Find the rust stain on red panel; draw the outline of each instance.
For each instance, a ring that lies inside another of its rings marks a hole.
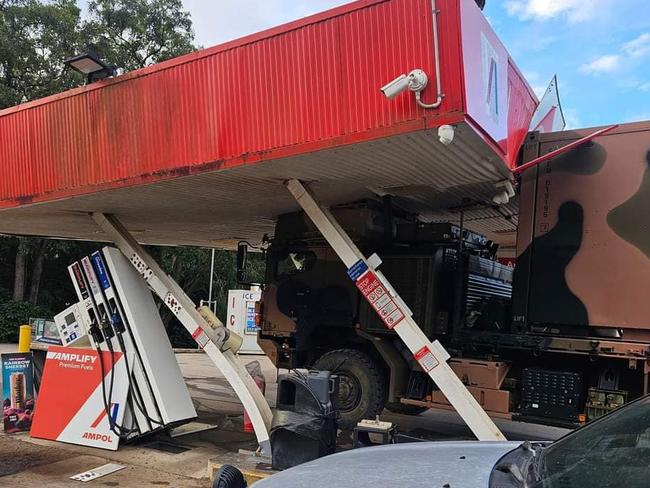
[[[319,143],[328,148],[332,140],[345,136],[365,140],[373,129],[396,127],[397,133],[401,123],[425,117],[410,97],[402,97],[394,103],[387,103],[378,88],[400,73],[418,67],[433,71],[431,0],[377,0],[359,2],[263,33],[104,82],[0,113],[0,162],[7,176],[0,181],[0,200],[16,199],[23,196],[50,194],[126,180],[147,174],[173,174],[175,169],[195,165],[206,167],[211,161],[225,161],[228,166],[275,157],[273,151],[301,153],[301,145]]]
[[[43,201],[141,182],[260,162],[432,127],[444,120],[463,120],[464,102],[459,0],[438,0],[442,77],[445,98],[439,110],[426,111],[417,106],[412,96],[405,95],[388,102],[378,88],[398,75],[419,67],[429,74],[430,84],[422,95],[426,101],[436,98],[432,0],[364,0],[238,40],[95,84],[0,112],[0,167],[5,175],[0,181],[0,208],[15,205],[22,198]]]

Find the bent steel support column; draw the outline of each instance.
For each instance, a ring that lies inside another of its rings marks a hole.
[[[264,454],[271,455],[269,434],[272,418],[272,412],[264,396],[245,368],[240,362],[232,350],[224,350],[227,346],[227,330],[223,326],[215,328],[210,327],[196,309],[195,305],[175,281],[163,271],[155,261],[130,234],[114,216],[93,212],[92,217],[99,226],[105,232],[132,264],[154,292],[175,315],[222,373],[233,388],[250,417],[260,446]]]
[[[366,259],[332,215],[329,210],[321,206],[307,188],[299,180],[290,180],[285,184],[294,197],[338,255],[348,269],[348,274],[382,319],[387,327],[394,330],[413,354],[415,359],[436,384],[479,440],[484,441],[504,441],[505,437],[456,375],[447,363],[450,356],[438,341],[431,342],[413,319],[411,311],[380,271],[375,270],[382,263],[376,254]]]

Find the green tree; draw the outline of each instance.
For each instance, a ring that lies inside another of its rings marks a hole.
[[[181,0],[94,0],[89,3],[89,19],[85,27],[86,34],[92,42],[94,48],[104,56],[109,62],[126,71],[137,69],[191,52],[195,50],[192,23],[189,13],[183,9]]]
[[[59,92],[78,85],[82,78],[64,68],[64,60],[77,50],[79,45],[80,11],[74,0],[54,0],[46,3],[38,0],[0,0],[0,109]]]
[[[0,0],[0,109],[56,93],[78,85],[83,78],[64,68],[64,60],[77,50],[79,45],[80,11],[74,0],[55,0],[48,3],[36,0]],[[33,272],[28,296],[33,304],[37,300],[44,261],[41,255],[48,246],[41,240],[22,238],[18,240],[4,238],[1,243],[4,248],[14,249],[14,263],[13,298],[19,302],[24,300],[27,292],[29,262],[33,260]]]
[[[60,92],[85,83],[84,77],[64,68],[64,60],[91,47],[102,57],[124,71],[141,68],[195,50],[191,19],[179,0],[94,0],[89,3],[87,19],[83,22],[75,0],[0,0],[0,109]],[[67,265],[101,247],[99,244],[29,238],[0,237],[0,340],[15,339],[16,327],[31,316],[48,314],[47,309],[34,306],[38,303],[53,311],[60,311],[70,302],[76,299],[67,275]],[[195,302],[208,298],[210,279],[210,249],[156,247],[149,249],[165,270],[174,278]],[[217,302],[217,315],[225,320],[228,289],[237,288],[235,254],[231,252],[216,252],[213,297]],[[178,347],[195,345],[193,340],[165,307],[161,307],[162,315],[173,344]],[[261,255],[251,255],[249,262],[250,281],[261,281],[264,267]],[[11,294],[2,292],[1,287],[14,290]]]
[[[194,50],[192,26],[189,14],[183,10],[180,0],[95,0],[88,5],[88,19],[83,23],[76,0],[0,0],[0,109],[60,92],[80,85],[85,81],[82,76],[64,67],[64,59],[85,50],[90,45],[108,60],[124,70],[140,68]],[[60,255],[75,255],[75,249],[84,247],[80,244],[40,239],[0,237],[0,254],[13,263],[13,280],[0,277],[0,284],[12,289],[14,299],[20,302],[26,299],[35,304],[39,301],[43,276]],[[55,309],[61,308],[57,301],[61,295],[56,290],[47,294],[55,303],[45,305]],[[60,271],[65,276],[65,267]]]
[[[149,251],[160,264],[164,271],[177,281],[181,287],[197,305],[202,300],[207,300],[209,296],[211,257],[211,249],[185,247],[150,247]],[[223,322],[226,318],[228,290],[244,286],[237,282],[236,269],[236,253],[229,251],[216,251],[215,256],[214,274],[212,278],[213,290],[212,300],[216,301],[216,314]],[[173,345],[177,347],[195,347],[195,343],[183,327],[160,301],[159,308],[164,323]],[[247,268],[248,279],[252,282],[263,282],[265,265],[262,253],[250,253]]]
[[[5,293],[0,288],[0,343],[9,342],[18,342],[18,337],[19,325],[27,324],[30,318],[40,318],[47,317],[49,313],[46,309],[31,304],[27,302],[13,300],[9,295]]]

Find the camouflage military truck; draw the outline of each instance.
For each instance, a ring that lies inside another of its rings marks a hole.
[[[519,181],[516,259],[503,259],[508,252],[476,231],[476,222],[446,222],[422,223],[390,201],[359,202],[334,209],[335,215],[366,255],[377,252],[383,260],[382,270],[412,310],[416,321],[431,339],[439,339],[452,354],[451,366],[490,415],[548,424],[580,425],[648,392],[650,364],[650,241],[650,123],[629,124],[525,171]],[[259,310],[259,345],[278,367],[332,369],[341,377],[338,401],[344,426],[350,427],[363,418],[371,418],[385,409],[414,415],[428,408],[451,408],[427,375],[422,372],[396,334],[386,329],[348,278],[345,267],[303,214],[282,215],[267,251],[266,281]],[[584,136],[589,130],[546,134],[531,133],[524,148],[522,162],[536,158]]]

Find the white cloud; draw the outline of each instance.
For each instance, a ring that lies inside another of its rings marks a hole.
[[[623,44],[620,48],[620,54],[609,54],[603,55],[586,64],[580,65],[580,72],[587,74],[594,74],[611,73],[617,71],[620,67],[629,68],[634,58],[641,58],[650,52],[650,33],[643,33],[631,41]],[[649,84],[648,82],[638,86],[638,87],[645,91]]]
[[[576,109],[573,108],[563,109],[563,114],[565,119],[566,125],[567,130],[583,127],[583,125]]]
[[[571,22],[575,23],[590,20],[602,13],[605,6],[610,0],[593,0],[589,1],[581,0],[508,0],[505,4],[505,9],[509,15],[518,17],[522,20],[549,20],[560,16],[565,17]]]
[[[631,56],[636,57],[641,57],[650,52],[650,33],[644,33],[639,36],[633,40],[623,45],[623,50]]]
[[[536,95],[540,100],[545,94],[548,87],[549,86],[543,85],[533,85],[532,88]]]
[[[350,0],[311,0],[307,2],[297,2],[293,0],[183,0],[183,5],[190,13],[192,17],[197,43],[204,47],[208,47],[266,29],[347,3]]]
[[[642,91],[650,92],[650,82],[644,82],[638,85],[638,89],[639,89]]]
[[[608,54],[597,58],[591,62],[583,65],[580,67],[580,71],[587,74],[610,73],[616,71],[620,65],[622,56],[614,54]]]
[[[539,82],[540,78],[539,72],[535,71],[524,70],[523,73],[524,76],[529,83],[534,83]]]
[[[548,84],[537,71],[532,71],[524,70],[523,74],[525,78],[531,86],[537,97],[541,99],[545,94],[548,87]]]
[[[557,39],[553,36],[537,36],[531,44],[530,48],[531,52],[540,52],[545,50],[555,43]]]

